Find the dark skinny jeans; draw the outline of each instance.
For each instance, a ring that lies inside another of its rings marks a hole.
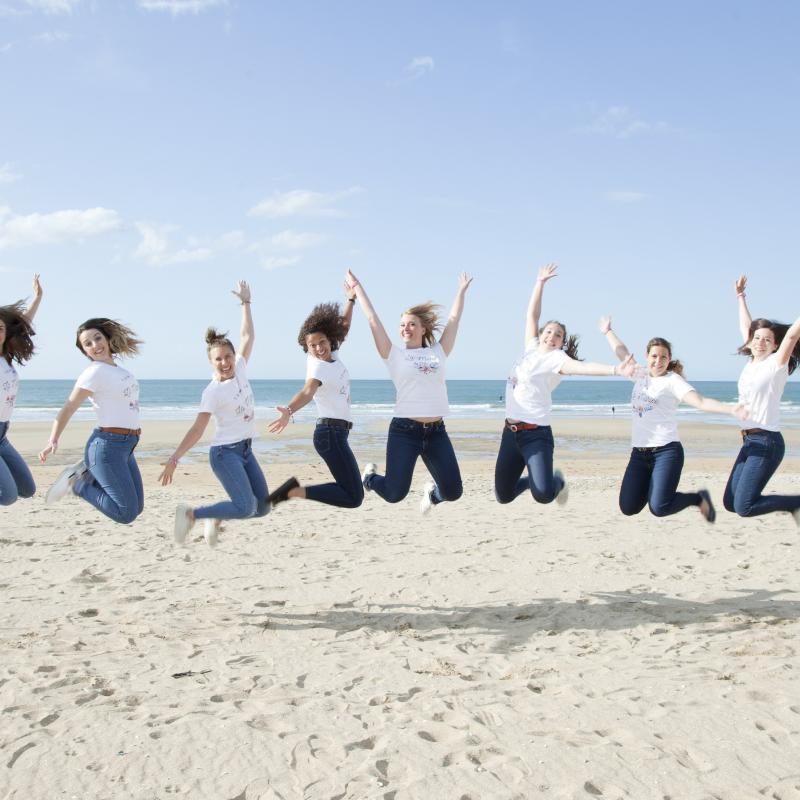
[[[443,422],[422,423],[406,418],[393,418],[390,424],[387,445],[385,477],[377,474],[369,476],[366,486],[388,502],[395,503],[404,499],[409,491],[417,458],[421,457],[436,485],[431,500],[435,504],[445,501],[454,501],[460,498],[463,492],[462,480],[455,453]]]
[[[364,488],[362,484],[359,468],[348,441],[350,431],[347,427],[326,424],[318,421],[314,431],[313,440],[316,451],[324,460],[335,481],[306,487],[306,499],[342,508],[356,508],[362,504],[364,496]]]
[[[747,434],[733,467],[724,493],[723,504],[726,509],[743,517],[756,516],[778,511],[794,511],[800,507],[800,495],[762,495],[763,490],[781,462],[785,452],[785,444],[781,432],[763,431]]]
[[[624,474],[620,490],[619,501],[620,509],[624,515],[630,516],[640,513],[647,504],[652,514],[658,517],[670,516],[691,506],[700,506],[701,498],[698,493],[681,493],[677,491],[684,462],[684,451],[680,442],[675,441],[653,449],[632,449],[630,459]]]
[[[511,431],[508,426],[504,426],[495,468],[495,495],[498,502],[502,504],[510,503],[522,493],[529,491],[536,502],[546,504],[552,502],[563,488],[563,481],[553,475],[553,462],[554,442],[551,426],[541,426],[535,429]],[[528,473],[527,477],[521,477],[523,470],[527,467]]]

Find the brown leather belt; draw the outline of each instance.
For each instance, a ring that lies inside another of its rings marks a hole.
[[[745,429],[741,430],[741,434],[743,439],[748,435],[758,433],[768,433],[767,429],[755,428]]]
[[[542,426],[537,424],[513,421],[506,419],[505,424],[506,427],[513,432],[516,432],[522,430],[533,430],[537,429]]]
[[[128,435],[141,436],[141,428],[137,429],[133,429],[117,427],[100,427],[99,430],[103,432],[108,432],[123,435]]]

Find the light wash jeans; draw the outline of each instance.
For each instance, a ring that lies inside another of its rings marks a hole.
[[[264,475],[253,452],[251,438],[231,444],[211,446],[209,454],[209,460],[213,471],[230,497],[230,501],[222,501],[195,509],[194,514],[196,519],[210,518],[223,520],[265,516],[270,511],[267,499],[269,493]]]
[[[34,495],[36,487],[31,471],[24,460],[7,439],[7,433],[9,426],[9,422],[1,422],[0,427],[0,505],[5,506],[13,504],[19,497],[28,498]]]

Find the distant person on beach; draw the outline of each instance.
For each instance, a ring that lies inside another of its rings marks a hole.
[[[205,337],[208,358],[213,370],[212,380],[202,393],[199,412],[193,424],[166,463],[158,479],[164,485],[171,484],[179,459],[200,441],[213,415],[216,429],[209,453],[209,462],[214,473],[231,499],[195,508],[185,504],[178,505],[175,516],[174,540],[181,545],[197,519],[204,519],[204,537],[209,546],[216,547],[221,529],[220,521],[265,516],[269,510],[266,480],[252,448],[252,441],[256,434],[253,393],[247,377],[247,368],[253,348],[255,336],[251,312],[251,289],[245,281],[239,281],[232,293],[239,299],[242,309],[240,332],[240,350],[238,356],[230,338],[213,328],[208,328]]]
[[[567,336],[566,326],[552,319],[541,328],[539,324],[544,284],[557,275],[557,265],[548,264],[539,271],[526,314],[524,355],[512,368],[506,387],[506,418],[495,468],[495,496],[501,504],[509,503],[522,493],[529,491],[537,503],[550,503],[555,499],[562,504],[567,500],[566,482],[560,470],[553,471],[554,441],[550,421],[553,391],[565,375],[605,376],[632,374],[634,363],[630,357],[621,365],[608,365],[578,361],[578,337]],[[521,475],[526,467],[529,473],[525,478]]]
[[[37,489],[29,467],[7,438],[11,417],[14,411],[19,379],[14,364],[23,365],[32,357],[34,351],[32,323],[41,302],[43,293],[38,273],[33,276],[33,299],[27,309],[22,301],[0,307],[0,385],[0,506],[10,506],[20,497],[31,498]]]
[[[434,336],[441,327],[437,305],[429,302],[408,308],[401,316],[399,333],[404,345],[398,348],[391,341],[363,287],[349,270],[345,281],[354,289],[360,305],[366,316],[379,354],[385,363],[396,390],[396,401],[387,441],[385,476],[378,474],[375,463],[367,463],[362,476],[364,488],[377,494],[388,502],[395,503],[404,499],[409,491],[416,462],[420,456],[434,480],[425,484],[420,505],[421,514],[427,514],[433,506],[445,501],[454,501],[461,497],[463,490],[459,466],[443,419],[449,412],[445,373],[446,361],[454,346],[464,305],[465,294],[473,279],[465,273],[460,273],[458,289],[445,326],[438,341]]]
[[[357,462],[349,446],[348,438],[352,425],[349,372],[339,357],[339,349],[350,329],[354,304],[356,299],[355,290],[345,282],[347,298],[344,311],[335,303],[324,303],[316,306],[302,324],[297,341],[307,355],[305,384],[286,405],[276,407],[281,415],[269,425],[269,432],[276,433],[283,431],[295,413],[314,400],[319,414],[313,436],[314,447],[329,469],[335,481],[317,485],[301,486],[295,477],[290,478],[268,497],[272,506],[292,498],[307,499],[342,508],[357,508],[363,501],[364,491]]]
[[[800,317],[790,326],[764,318],[752,319],[746,301],[747,278],[743,274],[735,282],[739,313],[739,322],[743,343],[738,352],[750,357],[738,380],[739,401],[749,408],[749,416],[741,422],[742,446],[732,469],[724,494],[723,502],[726,509],[744,517],[755,516],[778,511],[787,511],[793,514],[796,523],[800,526],[800,495],[764,495],[762,492],[784,457],[785,443],[779,428],[781,399],[789,374],[793,373],[800,359]]]
[[[715,510],[707,488],[691,493],[677,492],[684,461],[684,450],[679,439],[676,416],[678,406],[682,401],[704,412],[728,414],[743,420],[748,412],[743,406],[728,404],[702,396],[683,377],[683,364],[672,357],[672,346],[666,339],[655,337],[648,342],[645,350],[646,366],[637,368],[632,393],[632,451],[622,481],[619,498],[620,511],[627,516],[638,514],[647,504],[653,515],[660,517],[671,515],[691,506],[697,506],[704,518],[712,524],[715,520]],[[623,362],[630,357],[629,350],[612,329],[610,316],[600,319],[599,328],[618,358]]]
[[[141,434],[139,410],[139,385],[133,374],[117,364],[116,357],[137,356],[141,342],[132,330],[117,321],[106,318],[91,318],[78,327],[75,346],[92,362],[79,376],[69,397],[56,416],[47,446],[38,454],[42,463],[58,449],[59,437],[78,408],[89,399],[96,412],[98,425],[88,439],[82,460],[66,468],[47,492],[46,502],[55,503],[70,492],[84,499],[115,522],[126,524],[132,522],[141,514],[144,504],[142,480],[134,455]]]

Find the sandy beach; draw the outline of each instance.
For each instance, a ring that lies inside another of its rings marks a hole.
[[[62,465],[79,456],[90,425],[71,424],[51,465],[34,467],[38,496],[0,510],[2,621],[0,798],[206,798],[218,800],[370,798],[434,800],[500,798],[637,798],[659,800],[800,799],[800,677],[797,658],[800,606],[796,593],[800,534],[788,513],[743,520],[722,510],[721,496],[739,436],[734,426],[681,425],[687,456],[682,488],[709,487],[719,510],[716,525],[707,525],[693,508],[667,519],[621,516],[617,509],[618,484],[627,459],[628,422],[621,419],[554,421],[558,459],[571,487],[567,505],[537,506],[528,496],[501,507],[491,493],[496,423],[461,421],[448,423],[464,471],[465,497],[422,518],[416,507],[426,474],[420,464],[410,498],[392,507],[371,494],[354,512],[293,500],[262,520],[230,523],[213,551],[196,528],[184,548],[171,541],[175,503],[205,503],[222,493],[203,457],[181,466],[171,487],[158,486],[158,453],[171,451],[186,423],[148,423],[140,445],[147,498],[144,514],[131,526],[115,525],[75,497],[47,507],[42,495]],[[328,478],[324,466],[308,446],[261,462],[272,488],[293,473],[304,483]],[[787,432],[787,458],[768,489],[800,494],[800,431]],[[29,461],[46,440],[49,425],[19,423],[8,436]],[[383,425],[377,424],[356,457],[383,465]],[[311,427],[296,425],[291,437],[303,441]]]

